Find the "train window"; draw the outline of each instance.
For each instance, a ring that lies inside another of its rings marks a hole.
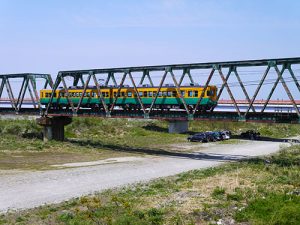
[[[188,91],[188,97],[192,97],[193,95],[193,91]]]
[[[162,92],[163,97],[166,97],[167,96],[167,92],[165,91]]]
[[[139,92],[139,96],[142,97],[143,97],[143,92]]]
[[[167,94],[168,97],[171,97],[172,93],[173,92],[168,91]]]
[[[159,92],[158,95],[158,97],[162,97],[162,92]]]
[[[146,97],[147,97],[147,91],[144,91],[143,96]]]
[[[185,91],[181,91],[182,98],[183,97],[185,97]]]
[[[209,96],[213,96],[213,94],[214,94],[212,90],[207,91],[207,94],[205,95]]]
[[[194,97],[198,97],[198,91],[195,91],[194,93]]]
[[[148,91],[148,96],[151,97],[153,96],[153,92],[151,90],[149,93]]]
[[[157,93],[157,91],[153,91],[153,97],[156,97]]]
[[[121,92],[121,97],[125,97],[125,92]]]
[[[113,93],[115,98],[117,96],[117,92],[116,92]]]
[[[130,97],[132,97],[132,92],[127,92],[127,96]]]
[[[177,92],[175,91],[172,92],[172,97],[177,97]]]

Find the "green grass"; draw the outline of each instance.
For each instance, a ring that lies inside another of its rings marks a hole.
[[[297,224],[299,212],[300,174],[300,145],[294,145],[274,155],[202,170],[194,170],[171,177],[108,191],[85,197],[74,199],[60,204],[44,206],[29,210],[8,213],[0,216],[0,224],[99,224],[211,224],[220,219],[256,224]],[[0,120],[0,168],[48,169],[47,165],[81,160],[85,161],[109,157],[129,155],[136,150],[144,154],[150,151],[157,150],[165,151],[167,146],[179,143],[186,143],[186,134],[168,134],[167,129],[167,122],[159,121],[91,118],[74,118],[74,122],[66,127],[66,136],[68,140],[63,143],[53,141],[45,143],[40,139],[41,128],[36,125],[34,121],[16,120]],[[207,122],[193,121],[190,125],[190,132],[197,132],[211,130],[227,129],[236,134],[247,129],[256,129],[263,135],[275,138],[299,135],[299,125],[235,123],[216,122],[212,123]],[[238,144],[238,140],[231,140],[232,144]]]
[[[65,128],[67,141],[62,143],[53,141],[46,143],[42,142],[42,127],[38,126],[34,120],[0,120],[0,169],[49,169],[48,165],[62,163],[81,161],[86,161],[111,157],[126,156],[133,154],[158,154],[162,152],[166,153],[170,151],[193,151],[194,148],[198,148],[199,143],[187,143],[186,138],[188,134],[168,134],[168,122],[164,121],[144,120],[111,119],[93,118],[73,118],[73,122]],[[288,135],[292,136],[297,134],[299,125],[271,124],[255,124],[215,122],[191,121],[189,129],[191,133],[212,130],[230,129],[235,134],[247,129],[257,129],[265,136],[271,129],[271,137],[284,137]],[[237,144],[241,141],[237,139],[227,140],[217,144]],[[179,143],[183,143],[187,147],[181,149]],[[60,158],[54,155],[61,156]],[[82,154],[81,158],[78,156]]]
[[[291,195],[287,194],[273,193],[268,193],[268,195],[263,197],[259,197],[254,199],[250,201],[247,207],[239,212],[235,214],[235,219],[239,222],[251,221],[251,223],[264,225],[267,224],[273,225],[282,224],[286,225],[299,224],[300,222],[300,196]]]
[[[73,118],[73,122],[65,128],[66,139],[71,140],[66,143],[75,144],[68,149],[76,151],[76,144],[81,146],[91,147],[93,144],[93,148],[97,147],[101,148],[106,147],[116,148],[120,147],[145,148],[153,148],[158,149],[163,148],[170,144],[186,142],[187,134],[168,134],[168,122],[164,121],[144,120],[111,119],[95,118]],[[41,140],[42,134],[42,127],[38,126],[34,120],[0,120],[0,151],[12,151],[16,150],[35,151],[47,151],[51,145],[58,149],[58,145],[68,148],[68,144],[52,142],[49,144],[45,143]],[[190,133],[211,130],[221,130],[226,129],[231,130],[234,134],[238,134],[248,129],[254,129],[260,131],[262,136],[266,136],[274,138],[281,138],[299,135],[299,125],[287,124],[261,124],[249,123],[223,122],[191,121],[189,128]],[[237,144],[239,140],[229,140],[221,143]],[[80,140],[80,143],[72,141],[72,140]]]
[[[295,145],[283,150],[279,153],[271,156],[236,163],[232,163],[210,169],[189,171],[175,176],[113,190],[109,190],[90,196],[74,199],[60,204],[44,206],[29,210],[18,212],[11,212],[0,216],[0,224],[85,224],[196,224],[210,224],[221,219],[225,221],[233,220],[239,223],[262,224],[298,224],[300,212],[300,179],[299,175],[300,167],[298,159],[300,152],[300,145]]]

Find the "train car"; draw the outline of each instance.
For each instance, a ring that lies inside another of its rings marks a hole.
[[[107,105],[110,106],[115,102],[115,106],[128,110],[133,109],[139,109],[140,106],[137,94],[138,94],[145,107],[149,107],[157,94],[157,98],[154,107],[159,109],[182,108],[184,107],[181,99],[177,91],[176,87],[168,85],[170,86],[163,86],[158,93],[158,87],[138,87],[136,93],[133,87],[123,86],[120,90],[118,98],[117,99],[118,87],[101,87],[101,92],[104,100]],[[180,89],[181,94],[189,108],[194,108],[204,88],[203,86],[181,86]],[[88,108],[102,108],[102,104],[98,96],[96,87],[88,87],[82,101],[81,106]],[[217,86],[208,86],[199,106],[200,109],[207,110],[217,104]],[[67,92],[63,89],[58,89],[55,93],[52,102],[52,107],[68,107],[69,103],[67,99]],[[75,106],[78,104],[83,92],[83,87],[71,87],[68,89],[69,97]],[[51,95],[51,90],[44,90],[46,89],[40,91],[40,100],[41,104],[46,105],[49,103]]]
[[[79,102],[82,95],[83,89],[82,85],[78,87],[74,86],[70,86],[68,90],[68,94],[67,94],[66,90],[61,88],[56,90],[53,97],[52,103],[52,107],[55,108],[60,108],[67,107],[70,105],[66,96],[69,95],[69,99],[71,99],[74,106],[77,106]],[[87,88],[81,103],[82,108],[83,107],[90,108],[94,108],[100,104],[98,96],[96,87],[92,86]],[[40,103],[43,105],[47,105],[50,101],[52,90],[51,90],[44,89],[40,91]],[[111,88],[105,87],[106,88],[101,88],[101,92],[103,97],[106,104],[109,105],[111,104]]]

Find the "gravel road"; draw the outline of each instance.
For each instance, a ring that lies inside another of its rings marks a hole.
[[[269,154],[278,151],[283,144],[279,142],[251,141],[243,141],[242,143],[236,144],[215,144],[200,151],[193,153],[185,153],[169,156],[149,156],[118,158],[93,162],[71,164],[65,165],[60,165],[65,169],[58,169],[47,171],[39,171],[35,172],[27,171],[20,171],[16,172],[10,171],[0,171],[0,212],[5,212],[10,209],[25,209],[51,203],[58,203],[62,201],[110,188],[112,188],[134,183],[177,174],[185,171],[216,166],[227,161],[234,161],[248,157]]]

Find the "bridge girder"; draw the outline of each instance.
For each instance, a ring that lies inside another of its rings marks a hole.
[[[202,113],[197,109],[213,76],[218,74],[223,82],[216,100],[218,101],[224,89],[226,89],[230,98],[234,105],[236,113],[241,120],[245,120],[250,112],[257,113],[253,105],[268,75],[271,68],[275,70],[278,77],[273,87],[268,96],[263,108],[259,113],[264,113],[278,83],[281,82],[288,97],[300,121],[300,111],[291,92],[282,75],[286,71],[288,71],[297,87],[299,95],[295,97],[300,99],[300,85],[293,71],[292,66],[300,63],[300,58],[283,58],[273,59],[251,60],[239,61],[217,62],[204,63],[182,64],[163,65],[155,66],[127,67],[119,68],[96,69],[65,71],[60,71],[54,85],[50,101],[44,114],[48,115],[53,99],[54,93],[60,84],[63,83],[63,89],[68,93],[68,88],[65,81],[65,77],[73,77],[75,87],[80,80],[84,86],[80,101],[76,108],[73,105],[72,100],[67,94],[67,97],[74,115],[78,114],[81,109],[81,103],[92,76],[94,85],[96,86],[99,98],[104,106],[106,116],[111,116],[114,112],[114,105],[117,100],[126,77],[129,77],[136,93],[138,97],[138,101],[143,112],[145,118],[151,117],[152,109],[158,95],[154,96],[151,106],[146,110],[137,92],[136,83],[132,75],[134,73],[142,73],[142,77],[139,84],[143,84],[145,78],[148,78],[151,86],[154,86],[151,77],[151,73],[160,71],[162,72],[161,79],[158,86],[158,93],[163,84],[167,75],[171,76],[187,115],[187,119],[191,119],[196,118],[196,115]],[[185,76],[188,76],[192,84],[194,84],[195,74],[193,78],[193,70],[198,70],[205,69],[210,71],[207,75],[207,79],[204,86],[203,92],[201,93],[196,106],[193,110],[189,109],[181,95],[180,87]],[[251,97],[241,78],[237,69],[244,67],[261,67],[265,67],[264,73],[254,93]],[[95,76],[100,75],[105,77],[106,86],[111,78],[114,84],[118,87],[118,93],[110,109],[105,103],[101,93],[101,88]],[[234,96],[228,82],[228,80],[232,74],[236,77],[245,97],[248,102],[248,107],[245,112],[241,112]],[[122,74],[120,83],[116,83],[115,73]],[[174,74],[174,71],[181,71],[181,76],[178,81]],[[228,69],[228,73],[224,76],[224,69]],[[88,77],[85,82],[83,78],[86,74]],[[214,114],[214,107],[209,111]]]
[[[64,90],[68,93],[69,88],[65,79],[70,76],[73,80],[73,86],[83,85],[81,97],[79,103],[75,106],[67,93],[67,97],[71,110],[67,112],[68,116],[86,114],[81,105],[85,93],[89,85],[94,85],[97,90],[97,95],[104,109],[104,116],[109,117],[119,115],[114,106],[117,100],[125,80],[129,79],[136,93],[143,118],[157,118],[156,111],[152,110],[157,98],[157,95],[153,97],[150,107],[146,108],[140,98],[137,90],[138,84],[142,85],[147,77],[151,86],[154,86],[152,77],[154,73],[161,72],[161,76],[157,86],[159,92],[167,76],[171,77],[180,99],[184,107],[184,117],[180,112],[180,118],[191,119],[195,119],[204,117],[211,118],[218,114],[213,107],[209,112],[201,112],[198,108],[206,90],[214,76],[221,78],[221,84],[217,99],[219,100],[223,91],[226,90],[235,109],[235,118],[245,121],[254,115],[264,115],[269,102],[273,94],[279,83],[281,83],[294,109],[295,113],[291,113],[293,119],[297,117],[300,122],[300,114],[298,106],[295,100],[300,100],[300,88],[299,81],[293,70],[293,66],[300,64],[300,57],[297,58],[285,58],[254,60],[219,62],[184,64],[179,64],[152,66],[129,67],[115,68],[62,71],[59,72],[53,84],[50,74],[27,73],[13,74],[4,74],[0,75],[0,98],[5,88],[8,94],[12,111],[18,113],[24,112],[22,105],[26,90],[28,90],[33,103],[34,108],[45,116],[56,113],[63,114],[66,112],[55,112],[51,107],[56,89],[62,84]],[[194,71],[197,70],[206,70],[207,75],[203,87],[203,91],[198,98],[197,105],[192,109],[188,107],[180,91],[180,88],[185,77],[187,76],[191,84],[195,84],[198,78]],[[245,67],[264,67],[264,72],[261,77],[253,95],[251,96],[246,86],[243,82],[238,69]],[[277,77],[271,89],[261,110],[257,111],[254,107],[257,96],[265,82],[271,68],[274,70]],[[97,79],[100,75],[106,86],[111,79],[113,83],[117,88],[118,93],[111,106],[106,105],[102,93],[102,87]],[[45,109],[39,103],[39,97],[36,87],[36,79],[41,78],[45,80],[44,89],[49,85],[52,91],[50,102]],[[234,95],[228,81],[232,75],[234,76],[245,97],[245,101],[248,103],[246,111],[241,112],[237,96]],[[296,87],[297,93],[293,95],[283,76],[284,71],[289,73]],[[22,78],[22,85],[20,90],[13,90],[10,84],[10,80],[16,79]],[[139,73],[143,76],[138,80],[134,79],[134,73]],[[121,74],[120,82],[116,80],[115,74]],[[103,112],[98,112],[99,116],[103,116]],[[90,115],[95,115],[92,111]],[[2,111],[8,110],[4,108]],[[124,114],[125,117],[129,115]]]
[[[7,92],[11,106],[15,113],[19,113],[21,111],[24,98],[27,90],[29,92],[33,107],[38,110],[42,113],[42,108],[39,101],[39,94],[36,85],[36,79],[43,79],[44,83],[43,88],[47,88],[48,85],[51,89],[53,87],[53,83],[52,78],[50,74],[28,73],[20,73],[16,74],[0,74],[0,83],[1,81],[0,90],[0,99],[2,95],[5,88]],[[22,84],[20,90],[13,91],[10,82],[15,80],[17,79],[21,79]],[[16,99],[15,96],[19,96]]]

